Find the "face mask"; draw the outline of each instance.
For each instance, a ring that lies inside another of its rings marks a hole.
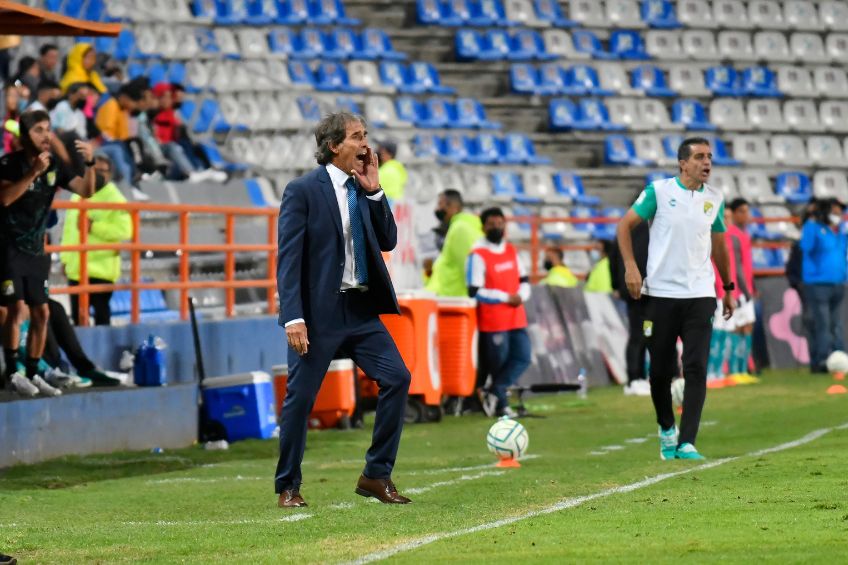
[[[86,102],[85,98],[82,98],[72,104],[73,109],[76,110],[81,110],[85,107],[86,103]]]
[[[438,209],[434,211],[434,214],[437,219],[440,223],[444,222],[446,218],[446,211],[442,209]]]
[[[828,218],[831,225],[839,225],[842,219],[840,215],[838,214],[829,214]]]
[[[493,228],[486,231],[485,236],[488,241],[494,244],[499,244],[502,240],[504,236],[504,229]]]
[[[21,97],[18,102],[18,113],[22,113],[26,109],[28,105],[28,101],[25,99]]]
[[[138,110],[132,110],[130,113],[131,116],[136,117],[140,115],[142,111]]]
[[[177,110],[181,108],[182,104],[182,102],[174,102],[172,105],[172,109]]]
[[[99,190],[103,188],[107,183],[107,181],[105,177],[100,173],[96,173],[95,176],[95,186],[96,190]]]
[[[62,99],[58,98],[50,98],[45,105],[45,107],[50,111],[52,111],[60,101]]]
[[[550,271],[553,267],[554,266],[552,261],[548,259],[544,261],[543,266],[544,270],[546,271]]]
[[[594,249],[589,251],[589,256],[591,261],[594,263],[600,260],[601,259],[601,255],[599,251]]]

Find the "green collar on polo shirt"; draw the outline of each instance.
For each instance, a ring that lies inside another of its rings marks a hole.
[[[678,176],[674,176],[675,180],[678,186],[682,189],[688,191],[692,190],[685,186],[681,181]],[[704,185],[702,184],[700,188],[696,189],[694,189],[698,192],[703,192],[704,190]]]

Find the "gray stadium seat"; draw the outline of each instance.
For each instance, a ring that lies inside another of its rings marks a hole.
[[[159,16],[162,21],[173,22],[190,22],[194,21],[194,17],[191,12],[188,4],[182,0],[153,0],[150,4],[152,13]],[[114,0],[110,0],[107,4],[110,10]]]
[[[818,198],[823,198],[834,197],[843,202],[848,202],[848,178],[843,170],[828,170],[826,171],[819,171],[814,174],[812,179],[813,189],[813,195]]]
[[[278,134],[271,137],[269,145],[265,154],[262,159],[262,165],[269,169],[282,169],[285,164],[284,158],[292,153],[292,144],[291,139],[286,136]]]
[[[178,39],[178,44],[176,54],[175,56],[181,59],[185,59],[192,61],[198,56],[200,49],[197,39],[191,27],[181,27],[176,28],[176,35]]]
[[[641,119],[635,98],[610,98],[605,100],[610,117],[610,121],[613,123],[626,126],[628,130],[639,131],[654,129],[652,124]]]
[[[302,118],[301,114],[293,95],[283,92],[279,92],[275,97],[282,119],[283,129],[300,129],[308,126]]]
[[[772,67],[777,76],[777,87],[783,94],[793,97],[814,97],[817,95],[815,86],[813,82],[810,70],[804,67],[791,66],[785,65],[785,66]]]
[[[179,204],[180,200],[174,187],[174,183],[166,181],[141,180],[138,185],[144,193],[149,196],[151,201],[159,203],[174,204]]]
[[[440,171],[442,182],[445,189],[452,189],[461,190],[464,185],[464,181],[461,168],[454,166],[445,166]]]
[[[277,102],[272,92],[262,92],[256,96],[256,102],[259,108],[263,121],[267,122],[269,128],[274,129],[283,129],[285,126],[285,118],[280,107]]]
[[[805,145],[802,138],[794,135],[776,135],[771,137],[771,156],[774,162],[781,165],[792,167],[807,167],[810,163]]]
[[[264,153],[262,149],[267,147],[267,138],[257,135],[250,138],[246,137],[230,137],[227,141],[227,149],[230,154],[239,155],[239,160],[255,166],[261,166]]]
[[[713,0],[713,17],[717,25],[722,28],[751,29],[752,26],[749,20],[747,11],[744,4],[739,0]]]
[[[550,223],[542,223],[540,229],[542,236],[549,238],[559,238],[566,239],[573,231],[569,222],[552,222]],[[547,205],[540,208],[540,217],[545,218],[562,218],[568,216],[568,209],[562,206],[555,206]]]
[[[540,20],[536,16],[532,2],[529,0],[505,0],[504,4],[505,8],[505,15],[508,21],[516,22],[529,27],[540,27],[550,25]]]
[[[166,59],[183,58],[184,56],[180,51],[180,45],[181,41],[176,27],[162,25],[154,27],[155,38],[157,45],[157,51],[163,55]]]
[[[214,63],[205,62],[195,59],[188,62],[186,66],[186,81],[189,86],[202,90],[208,88],[210,84],[210,67]]]
[[[269,79],[279,87],[284,87],[288,89],[296,89],[301,87],[292,84],[286,63],[283,60],[274,58],[269,58],[265,61]]]
[[[265,34],[261,31],[255,28],[242,28],[237,31],[237,38],[242,57],[252,57],[263,58],[269,56],[269,51],[268,42]]]
[[[747,102],[746,106],[746,110],[748,121],[755,129],[763,131],[782,131],[786,130],[786,125],[784,121],[779,103],[775,100],[761,99],[752,99]]]
[[[641,16],[639,3],[635,0],[606,0],[606,27],[612,26],[613,27],[635,29],[647,27]]]
[[[249,59],[242,62],[247,74],[251,79],[251,86],[253,90],[270,91],[274,90],[278,87],[272,81],[267,62],[261,59]]]
[[[724,130],[739,131],[748,131],[752,129],[752,125],[749,122],[745,110],[741,101],[733,98],[716,98],[710,102],[709,115],[711,123]]]
[[[720,56],[714,33],[708,30],[687,30],[682,33],[682,48],[684,53],[689,57],[698,60],[718,60]]]
[[[790,38],[790,49],[798,62],[807,63],[827,63],[831,60],[826,52],[824,46],[821,36],[815,33],[810,33],[798,32],[792,34]]]
[[[571,0],[568,4],[568,17],[572,20],[579,23],[585,27],[608,27],[609,23],[604,12],[602,3],[595,0]]]
[[[759,166],[770,165],[772,161],[766,137],[761,135],[740,135],[736,136],[732,139],[733,147],[733,157],[746,165],[755,165]]]
[[[211,85],[217,92],[227,92],[250,89],[252,81],[245,68],[240,61],[226,60],[220,60],[213,63]]]
[[[479,167],[468,167],[463,170],[463,177],[465,181],[464,188],[464,196],[471,202],[484,203],[491,200],[492,194],[491,175],[486,171]]]
[[[754,50],[758,59],[773,62],[792,62],[795,58],[790,50],[788,41],[783,33],[776,31],[762,31],[755,34],[753,39],[754,43]]]
[[[698,0],[680,0],[677,4],[677,18],[684,26],[695,28],[713,28],[717,26],[711,9],[709,3]]]
[[[552,202],[568,200],[563,196],[556,194],[552,179],[553,170],[546,167],[531,167],[525,169],[522,173],[522,183],[527,196],[541,199],[544,202],[552,203]]]
[[[820,120],[823,126],[829,131],[839,133],[844,133],[848,132],[848,102],[842,101],[830,101],[821,101],[819,108]]]
[[[412,127],[413,123],[403,121],[397,117],[395,107],[392,99],[386,96],[369,96],[365,102],[364,108],[366,117],[370,123],[378,124],[390,128],[407,128]]]
[[[156,32],[152,26],[144,25],[140,25],[135,27],[136,47],[139,52],[145,56],[158,55],[163,54],[158,43]]]
[[[576,275],[587,275],[591,269],[592,264],[587,252],[583,250],[566,250],[563,252],[565,265]]]
[[[783,203],[784,199],[780,196],[774,193],[771,182],[765,171],[753,169],[745,169],[737,173],[737,184],[740,194],[757,203]]]
[[[795,99],[785,101],[783,109],[785,122],[793,131],[810,132],[819,132],[823,130],[815,104],[809,100],[799,100]]]
[[[291,167],[297,169],[303,169],[310,170],[315,167],[316,163],[314,155],[315,149],[315,142],[314,137],[310,134],[297,135],[292,137],[292,143],[293,151],[290,158]]]
[[[828,0],[819,2],[819,19],[822,24],[832,30],[837,31],[848,31],[848,4],[843,0]]]
[[[717,41],[719,53],[722,59],[727,59],[733,61],[754,61],[758,58],[754,51],[750,33],[742,31],[722,31],[718,33]]]
[[[214,37],[221,54],[237,57],[241,56],[238,42],[233,31],[227,28],[218,26],[213,28]]]
[[[370,92],[391,93],[395,90],[394,87],[388,86],[383,84],[380,79],[378,70],[374,62],[353,60],[349,62],[347,68],[348,75],[352,86],[366,89]]]
[[[735,176],[731,170],[721,168],[712,170],[708,184],[721,190],[724,196],[726,202],[740,196],[737,186]]]
[[[680,32],[671,30],[649,30],[645,35],[645,45],[646,51],[652,58],[659,59],[678,60],[690,57],[683,49],[681,41],[681,36]]]
[[[751,0],[748,5],[748,15],[751,25],[757,28],[764,29],[786,29],[787,25],[779,3],[772,0]]]
[[[531,236],[531,229],[529,224],[510,221],[508,221],[506,230],[510,238],[519,241],[528,241]],[[511,206],[502,206],[504,214],[509,217],[516,215]],[[526,257],[523,261],[527,261]]]
[[[669,166],[677,164],[677,160],[666,156],[663,145],[661,136],[657,134],[641,134],[632,136],[637,158],[656,162],[658,166],[663,167]]]
[[[793,222],[787,221],[780,221],[778,222],[770,222],[768,225],[768,231],[780,233],[784,238],[789,239],[796,240],[800,238],[800,233],[798,228]],[[786,218],[792,215],[785,205],[771,204],[760,207],[760,211],[765,218]]]
[[[848,98],[848,77],[845,70],[837,67],[816,67],[813,72],[815,87],[818,95],[825,98]]]
[[[807,137],[807,152],[812,164],[818,166],[843,166],[846,161],[839,139],[833,136],[821,135]]]
[[[669,87],[683,96],[700,97],[712,97],[712,92],[705,85],[703,72],[698,68],[688,65],[674,65],[669,67]]]
[[[821,30],[821,25],[818,19],[818,14],[813,2],[802,0],[787,0],[784,4],[784,18],[788,26],[792,29],[796,29],[816,31]]]
[[[825,44],[825,48],[827,53],[833,62],[839,64],[839,63],[844,64],[848,61],[848,34],[844,33],[831,33],[826,37]]]
[[[657,99],[644,99],[637,102],[638,113],[641,121],[651,124],[654,129],[663,130],[682,129],[683,125],[672,123],[669,117],[668,111],[663,102]]]
[[[591,59],[591,54],[575,50],[571,35],[566,30],[560,29],[545,29],[542,33],[545,49],[548,53],[564,59]]]
[[[641,95],[641,91],[633,88],[630,83],[630,79],[629,74],[621,63],[610,62],[608,63],[599,63],[595,65],[598,75],[601,88],[607,90],[612,91],[621,96],[632,96]]]

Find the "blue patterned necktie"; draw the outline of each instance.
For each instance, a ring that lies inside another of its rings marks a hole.
[[[353,178],[351,177],[346,181],[345,186],[347,190],[347,197],[350,225],[350,229],[353,245],[354,255],[355,277],[358,285],[367,285],[368,279],[364,227],[360,211],[357,200],[357,189]]]

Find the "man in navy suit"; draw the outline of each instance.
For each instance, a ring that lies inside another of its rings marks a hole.
[[[396,296],[381,253],[396,246],[397,232],[394,218],[379,183],[377,159],[368,144],[364,118],[343,112],[326,116],[315,129],[318,168],[288,184],[282,198],[278,226],[278,290],[280,301],[279,323],[285,327],[288,344],[288,384],[280,422],[280,456],[275,477],[275,490],[279,495],[278,506],[288,508],[307,506],[300,493],[302,460],[305,447],[308,417],[325,374],[337,350],[349,356],[380,387],[371,447],[367,450],[365,467],[354,492],[387,503],[410,503],[409,499],[398,494],[391,477],[402,429],[410,377],[396,346],[378,316],[384,313],[399,314]]]

